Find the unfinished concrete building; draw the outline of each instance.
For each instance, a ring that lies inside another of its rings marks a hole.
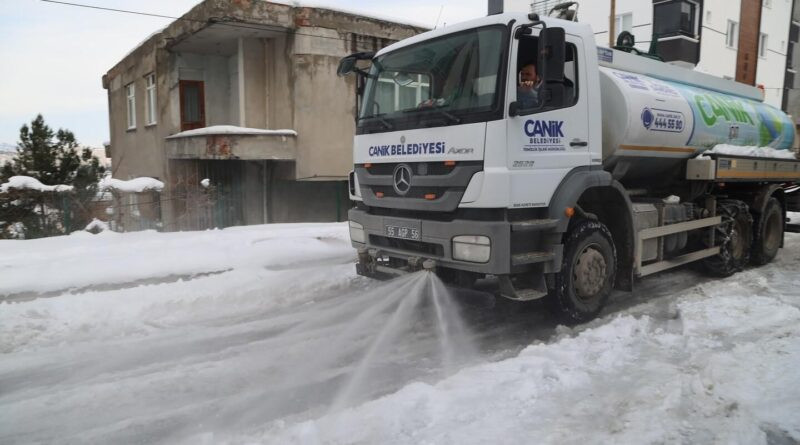
[[[123,179],[147,176],[162,180],[167,186],[161,195],[147,198],[132,196],[128,208],[117,210],[141,218],[145,214],[155,221],[153,225],[128,223],[128,229],[156,226],[169,231],[273,222],[344,221],[348,202],[347,176],[352,167],[352,146],[356,106],[355,77],[337,78],[336,69],[340,58],[355,51],[375,51],[393,42],[423,32],[423,28],[327,9],[291,6],[259,0],[206,0],[134,49],[103,76],[103,86],[108,92],[111,142],[108,150],[114,162],[113,177]],[[150,209],[138,209],[149,202]]]

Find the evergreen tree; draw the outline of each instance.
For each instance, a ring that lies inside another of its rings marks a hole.
[[[0,169],[0,183],[6,182],[11,176],[31,176],[46,185],[62,184],[74,186],[74,191],[69,193],[53,193],[24,190],[0,194],[0,238],[12,236],[9,228],[18,227],[18,222],[23,224],[25,239],[66,233],[83,228],[91,220],[90,205],[97,191],[97,182],[105,171],[89,148],[80,148],[72,132],[62,129],[55,132],[48,126],[40,113],[30,124],[21,127],[16,157]]]

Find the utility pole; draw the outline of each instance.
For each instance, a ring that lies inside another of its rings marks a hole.
[[[616,0],[610,0],[609,28],[609,48],[613,48],[615,44],[615,12]]]

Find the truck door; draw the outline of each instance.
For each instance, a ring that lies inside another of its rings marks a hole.
[[[535,80],[531,83],[531,73],[536,71],[539,29],[534,29],[533,34],[513,39],[507,93],[507,103],[517,102],[510,107],[507,129],[507,157],[511,180],[510,206],[518,208],[547,206],[553,192],[569,171],[576,167],[590,164],[588,102],[585,53],[582,41],[579,37],[567,34],[565,38],[565,58],[563,82],[563,97],[547,96],[548,85]]]

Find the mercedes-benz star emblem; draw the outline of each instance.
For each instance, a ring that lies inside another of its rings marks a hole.
[[[404,164],[399,164],[395,169],[393,175],[393,188],[397,194],[403,196],[407,194],[411,187],[411,175],[412,177],[411,169],[408,165]]]

